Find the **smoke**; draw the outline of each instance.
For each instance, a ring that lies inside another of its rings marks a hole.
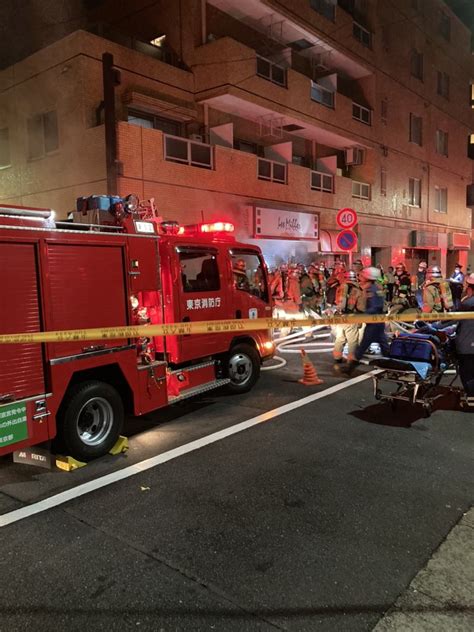
[[[262,251],[267,264],[269,268],[277,267],[284,263],[302,263],[307,266],[314,261],[318,261],[323,258],[323,254],[319,252],[317,241],[294,241],[290,240],[248,239],[244,240],[259,247]]]

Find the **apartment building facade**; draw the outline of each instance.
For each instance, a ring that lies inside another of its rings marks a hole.
[[[472,62],[469,31],[442,2],[435,0],[251,0],[186,0],[150,4],[141,0],[121,3],[97,2],[87,30],[76,31],[0,73],[0,202],[51,207],[65,217],[77,196],[95,193],[135,193],[141,198],[153,198],[161,217],[187,223],[217,220],[233,221],[238,237],[259,242],[271,266],[292,258],[305,262],[346,257],[337,244],[336,213],[341,208],[352,207],[359,213],[357,256],[386,266],[403,260],[413,269],[422,258],[449,271],[459,260],[466,268],[471,246],[472,219],[465,193],[472,192],[474,153],[469,143],[474,121],[471,97]]]

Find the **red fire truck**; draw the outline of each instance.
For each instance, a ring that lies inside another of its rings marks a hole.
[[[134,325],[269,317],[272,312],[265,262],[258,247],[236,242],[232,235],[233,226],[225,222],[184,226],[158,220],[152,206],[140,206],[132,196],[124,200],[102,196],[81,197],[78,208],[67,221],[54,221],[53,211],[9,206],[0,207],[0,260],[2,296],[0,307],[0,334]],[[262,361],[274,353],[270,330],[250,332],[168,336],[132,339],[5,345],[0,346],[0,455],[55,439],[65,453],[85,462],[109,452],[120,435],[125,413],[137,416],[224,385],[234,394],[250,390],[258,378]]]

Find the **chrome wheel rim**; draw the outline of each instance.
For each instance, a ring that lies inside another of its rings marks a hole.
[[[79,437],[84,444],[90,446],[96,446],[102,444],[112,430],[114,415],[110,402],[103,398],[99,397],[94,397],[86,402],[82,407],[77,418],[77,426]]]
[[[250,379],[252,375],[252,363],[249,357],[241,352],[232,356],[229,361],[229,377],[232,383],[240,385],[245,385]]]

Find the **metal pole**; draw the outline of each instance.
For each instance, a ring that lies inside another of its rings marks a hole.
[[[105,135],[106,162],[107,180],[107,194],[114,195],[118,193],[117,170],[117,144],[116,121],[115,92],[115,85],[116,80],[113,65],[113,55],[109,53],[102,54],[103,76],[104,113]]]

